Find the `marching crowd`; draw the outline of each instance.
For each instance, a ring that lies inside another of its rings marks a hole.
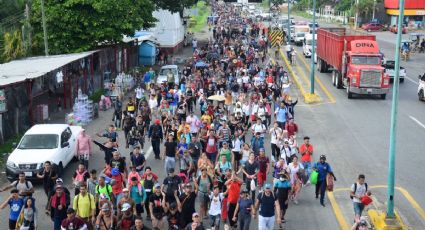
[[[70,191],[49,162],[44,162],[44,169],[37,175],[42,181],[48,202],[43,204],[46,214],[50,215],[55,230],[65,229],[128,230],[150,229],[144,223],[151,222],[152,229],[235,229],[248,230],[253,218],[258,218],[258,229],[273,230],[276,222],[279,228],[286,222],[285,215],[290,202],[297,205],[302,187],[315,184],[315,197],[325,206],[325,191],[332,187],[335,176],[325,155],[320,155],[319,161],[313,162],[314,150],[309,137],[302,137],[302,143],[297,143],[298,126],[295,120],[295,107],[298,101],[289,95],[290,83],[289,76],[282,66],[269,64],[267,57],[268,44],[265,29],[258,23],[242,15],[240,10],[232,6],[224,7],[212,0],[211,7],[220,17],[209,22],[213,37],[204,46],[193,40],[193,56],[185,66],[182,77],[177,84],[173,75],[168,77],[168,81],[161,85],[152,84],[155,74],[152,69],[147,72],[135,90],[135,96],[126,103],[119,98],[114,101],[114,125],[110,125],[107,132],[97,135],[106,138],[101,141],[92,140],[83,130],[78,139],[76,153],[81,162],[73,175],[74,191]],[[38,229],[33,185],[21,174],[18,180],[0,191],[11,189],[11,196],[0,207],[10,206],[9,229]],[[357,228],[361,229],[361,213],[364,207],[360,201],[367,190],[363,175],[352,189],[355,206]],[[94,152],[92,142],[104,152],[105,168],[101,171],[89,170],[90,155]],[[151,168],[143,150],[145,145],[151,145],[155,159],[163,159],[164,168]],[[132,152],[125,156],[118,151],[118,129],[123,130],[126,147]],[[162,169],[165,173],[165,179],[157,176]],[[271,152],[266,151],[266,145],[270,145]]]

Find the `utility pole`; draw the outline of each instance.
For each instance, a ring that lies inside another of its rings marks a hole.
[[[26,19],[25,22],[23,29],[25,33],[23,33],[24,42],[24,46],[26,51],[26,55],[29,56],[31,55],[32,47],[32,35],[31,33],[32,31],[30,19],[31,17],[31,11],[29,1],[27,1],[25,5],[25,15]]]
[[[397,122],[398,104],[399,86],[400,52],[400,47],[402,31],[402,26],[404,15],[404,0],[399,0],[399,13],[397,29],[397,38],[395,52],[395,70],[395,74],[393,86],[393,92],[391,114],[390,139],[389,154],[388,173],[387,204],[386,219],[395,219],[394,208],[394,192],[395,170],[396,141],[397,131]]]
[[[313,16],[312,35],[312,42],[311,59],[310,78],[310,83],[311,81],[310,88],[310,93],[313,94],[314,94],[314,85],[315,81],[314,77],[315,67],[314,59],[315,55],[316,39],[315,40],[316,30],[315,32],[316,28],[316,0],[313,0]]]
[[[41,0],[42,22],[43,27],[44,41],[45,55],[48,56],[49,54],[48,45],[47,32],[46,21],[44,5],[44,0]]]
[[[376,0],[373,0],[373,6],[372,17],[372,21],[375,21],[375,14]]]

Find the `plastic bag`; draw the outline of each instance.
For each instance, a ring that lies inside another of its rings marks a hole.
[[[311,175],[310,176],[310,183],[314,185],[317,184],[318,176],[319,173],[316,171],[312,171]]]
[[[255,180],[253,179],[251,179],[250,186],[251,191],[255,191],[256,187]]]

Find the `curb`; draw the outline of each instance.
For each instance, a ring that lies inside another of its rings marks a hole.
[[[397,212],[395,210],[395,217],[393,218],[386,218],[386,213],[380,210],[375,209],[371,209],[368,211],[368,215],[375,229],[380,230],[406,230],[408,229],[401,219],[401,218]]]
[[[302,86],[299,78],[294,73],[292,67],[289,63],[282,50],[280,49],[279,48],[279,52],[287,67],[288,71],[288,72],[292,77],[293,78],[295,83],[299,89],[301,93],[304,98],[304,102],[308,104],[316,103],[321,102],[321,98],[316,94],[311,94],[306,92]]]

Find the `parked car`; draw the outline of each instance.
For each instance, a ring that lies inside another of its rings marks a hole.
[[[8,157],[6,165],[6,176],[11,181],[17,178],[20,172],[24,172],[27,179],[35,179],[37,178],[36,174],[43,169],[45,161],[50,161],[55,169],[60,176],[64,168],[73,160],[76,149],[76,140],[82,129],[82,126],[70,126],[66,124],[38,124],[30,128],[24,135],[17,146]]]
[[[361,28],[369,32],[374,31],[379,31],[383,29],[383,25],[379,23],[371,22],[372,23],[367,23],[363,24]]]
[[[423,75],[419,75],[419,84],[417,92],[418,93],[418,97],[420,101],[424,101],[425,99],[425,72]]]
[[[385,64],[381,65],[385,68],[385,74],[386,74],[390,77],[390,81],[394,81],[393,80],[395,76],[395,61],[391,60],[387,60]],[[400,83],[403,83],[406,76],[406,71],[404,67],[400,66],[399,76],[400,78]]]
[[[397,25],[393,25],[390,30],[390,32],[395,33],[399,32],[398,31]],[[408,27],[404,26],[402,28],[402,34],[406,34],[407,32],[407,28]]]
[[[170,73],[174,75],[174,83],[178,85],[180,81],[180,75],[181,73],[178,66],[176,65],[166,65],[161,67],[160,71],[156,80],[156,84],[159,85],[163,84],[163,83],[167,82],[167,74]]]

